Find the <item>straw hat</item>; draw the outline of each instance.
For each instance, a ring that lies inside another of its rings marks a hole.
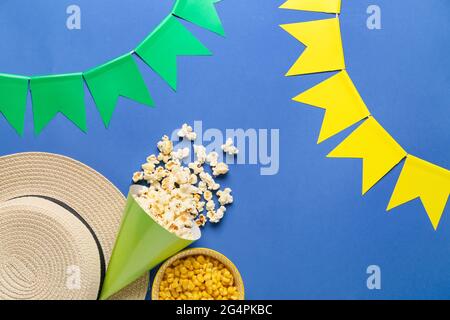
[[[22,153],[0,157],[0,299],[97,299],[105,272],[120,225],[125,198],[115,186],[99,173],[81,163],[66,157],[45,153]],[[145,275],[112,297],[112,299],[144,299],[148,288],[148,276]]]

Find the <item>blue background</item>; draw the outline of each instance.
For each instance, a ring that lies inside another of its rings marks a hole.
[[[419,201],[414,201],[386,214],[385,209],[401,168],[397,167],[364,197],[360,197],[361,169],[360,160],[326,159],[325,155],[348,134],[349,130],[318,146],[315,142],[320,128],[322,111],[291,102],[292,97],[330,75],[319,75],[285,78],[284,74],[302,51],[303,46],[277,26],[283,23],[303,21],[331,16],[276,9],[283,1],[267,0],[225,0],[217,5],[227,34],[225,39],[192,25],[188,26],[215,54],[211,57],[184,57],[179,59],[179,88],[176,94],[143,63],[139,64],[157,107],[152,109],[124,99],[120,99],[109,129],[105,128],[86,89],[88,134],[84,134],[62,116],[58,116],[38,137],[33,134],[31,105],[29,97],[24,138],[19,138],[4,119],[0,116],[0,154],[7,154],[24,151],[45,151],[67,155],[87,164],[104,174],[126,194],[131,176],[148,154],[154,152],[154,142],[183,123],[202,119],[204,128],[280,128],[280,170],[277,176],[261,176],[257,165],[234,165],[226,183],[233,188],[236,201],[220,226],[207,228],[197,245],[210,247],[222,252],[235,262],[244,277],[247,298],[307,298],[450,298],[450,209],[445,210],[438,232],[434,231]],[[344,1],[341,20],[345,53],[349,72],[373,114],[408,152],[450,169],[449,107],[450,99],[450,2],[446,0],[404,0]],[[130,51],[169,13],[173,1],[113,0],[42,0],[38,1],[4,0],[0,2],[0,37],[2,44],[0,55],[0,70],[5,73],[33,75],[82,71]],[[373,264],[380,265],[382,273],[382,290],[369,291],[366,286],[366,267]],[[382,30],[370,31],[366,26],[366,9],[372,3],[382,8]],[[70,31],[66,27],[66,6],[78,4],[82,11],[82,29]]]

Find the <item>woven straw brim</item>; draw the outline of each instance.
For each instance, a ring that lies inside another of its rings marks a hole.
[[[51,201],[36,197],[25,197],[9,200],[0,204],[0,300],[29,299],[56,299],[61,300],[96,299],[101,281],[101,262],[98,247],[94,238],[88,228],[73,214],[61,206]]]
[[[44,153],[23,153],[0,157],[0,203],[16,198],[30,196],[37,196],[48,197],[60,201],[76,211],[89,226],[98,240],[104,256],[103,260],[107,264],[110,258],[116,237],[119,229],[125,202],[125,198],[115,186],[99,173],[78,161],[59,155]],[[145,275],[112,297],[112,299],[133,299],[140,300],[145,298],[148,286],[148,275]],[[39,263],[39,256],[30,252],[31,256],[27,259],[36,259],[35,264]],[[45,245],[57,253],[57,249],[51,242]],[[30,270],[22,270],[16,277],[22,277]],[[26,247],[23,252],[28,252]],[[54,297],[48,296],[49,300]],[[0,260],[4,258],[0,256]]]
[[[212,257],[220,262],[230,271],[233,276],[235,284],[239,293],[239,300],[245,300],[245,290],[243,281],[241,276],[237,268],[227,257],[220,253],[214,250],[207,248],[191,248],[183,251],[175,255],[162,264],[157,273],[154,279],[152,286],[152,290],[151,294],[152,300],[159,300],[159,288],[165,272],[168,267],[172,265],[175,261],[191,256],[202,255]]]

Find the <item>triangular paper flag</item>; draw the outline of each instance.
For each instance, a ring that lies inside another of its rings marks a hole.
[[[338,158],[359,158],[363,159],[363,172],[362,193],[364,194],[369,190],[406,156],[407,154],[402,148],[384,129],[372,116],[355,129],[340,145],[338,145],[327,157]]]
[[[83,131],[87,132],[83,80],[81,72],[73,74],[66,74],[50,76],[35,77],[31,78],[30,85],[32,98],[35,129],[36,134],[40,133],[45,126],[60,112],[64,115]]]
[[[413,156],[408,155],[396,186],[389,203],[387,211],[419,197],[423,205],[435,230],[436,230],[446,205],[450,192],[450,171]]]
[[[146,63],[157,73],[175,90],[177,86],[177,56],[184,55],[211,55],[211,52],[194,36],[174,16],[170,16],[136,48],[136,52],[141,59]]]
[[[119,95],[149,106],[153,106],[153,101],[151,98],[145,83],[139,71],[138,67],[131,54],[129,53],[103,65],[88,71],[83,74],[92,95],[106,127],[108,126],[116,105]]]
[[[299,10],[306,11],[322,12],[327,13],[340,13],[341,5],[341,0],[288,0],[279,7],[285,9]]]
[[[25,113],[26,109],[26,103],[28,91],[28,84],[29,78],[15,75],[0,74],[0,113],[2,113],[6,119],[16,131],[19,135],[23,135]]]
[[[320,143],[360,121],[370,115],[370,113],[346,71],[344,70],[294,98],[295,101],[306,104],[325,109],[325,113],[318,141]]]
[[[318,20],[314,21],[297,23],[281,25],[281,27],[305,45],[306,48],[298,60],[294,64],[285,76],[290,76],[315,73],[341,70],[345,69],[345,65],[344,56],[341,38],[339,19],[333,17],[332,19]]]
[[[183,19],[193,23],[199,26],[223,36],[224,32],[220,18],[217,12],[215,7],[215,3],[222,1],[220,0],[178,0],[173,10],[173,14]]]

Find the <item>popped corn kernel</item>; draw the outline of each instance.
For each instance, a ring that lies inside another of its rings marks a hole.
[[[202,164],[205,163],[205,162],[207,158],[206,149],[204,146],[200,145],[195,145],[194,143],[193,149],[194,147],[194,152],[196,156],[197,160],[197,162]]]
[[[201,227],[205,226],[206,222],[206,218],[205,215],[201,214],[200,214],[195,221],[197,225],[197,226]]]
[[[198,179],[197,175],[193,174],[191,174],[189,178],[189,183],[193,185],[196,184],[197,184],[198,180]]]
[[[137,172],[136,171],[133,175],[132,179],[134,183],[136,183],[142,180],[143,180],[144,177],[144,173],[141,171]]]
[[[179,169],[181,165],[179,161],[174,159],[169,161],[168,161],[165,166],[166,169],[170,171],[173,171]]]
[[[217,211],[211,210],[207,212],[207,216],[210,222],[214,223],[218,223],[224,216],[226,209],[224,206],[221,206]]]
[[[186,148],[179,149],[175,151],[171,151],[173,152],[171,153],[172,159],[180,160],[181,161],[186,158],[189,157],[190,151],[190,149],[186,147]]]
[[[186,124],[183,124],[181,128],[177,133],[178,137],[182,138],[186,138],[191,141],[192,141],[196,140],[197,136],[192,127]]]
[[[186,134],[186,138],[191,141],[195,141],[197,139],[197,135],[196,133],[192,131],[193,132],[189,132]]]
[[[229,169],[228,165],[222,162],[220,162],[214,167],[213,168],[213,174],[214,176],[225,175],[227,172],[228,174]]]
[[[158,160],[156,155],[152,154],[153,155],[148,156],[146,160],[148,163],[152,163],[156,165],[159,164],[159,160]]]
[[[145,173],[148,174],[152,173],[155,169],[155,164],[151,162],[148,162],[146,163],[141,166],[142,170],[144,170]]]
[[[193,172],[193,173],[198,175],[199,174],[204,171],[204,169],[201,162],[196,161],[192,163],[187,164],[189,165],[188,166]]]
[[[199,189],[203,192],[209,191],[208,190],[206,182],[202,181],[199,181],[198,186]]]
[[[170,155],[173,150],[173,144],[172,142],[167,135],[162,136],[162,140],[158,142],[157,146],[160,151],[162,154],[167,156]]]
[[[225,205],[233,203],[233,197],[231,194],[232,190],[230,188],[226,188],[222,191],[219,191],[215,194],[218,196],[218,200],[220,204],[224,206]]]
[[[206,203],[203,201],[199,201],[196,206],[197,211],[200,213],[204,211],[204,208]]]
[[[170,154],[166,155],[162,153],[159,153],[157,158],[159,162],[160,161],[161,161],[165,163],[166,163],[171,159],[171,155]]]
[[[212,200],[213,196],[212,192],[208,190],[206,190],[205,192],[204,190],[203,196],[206,201],[208,201]]]
[[[230,138],[229,137],[226,141],[226,143],[221,146],[222,149],[224,153],[226,153],[230,155],[236,155],[240,152],[239,151],[233,144],[233,140]]]
[[[216,166],[218,162],[219,156],[217,152],[213,151],[208,154],[206,158],[206,162],[210,164],[211,167],[215,167]]]
[[[206,172],[201,172],[199,175],[200,179],[207,184],[208,189],[211,190],[218,190],[220,187],[220,185],[216,183],[210,174]]]
[[[207,201],[206,205],[206,209],[207,211],[211,211],[215,210],[215,204],[213,200],[208,200],[210,201]]]

